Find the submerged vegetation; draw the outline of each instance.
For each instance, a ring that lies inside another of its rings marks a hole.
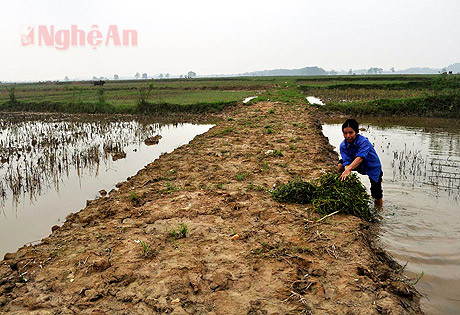
[[[142,142],[146,138],[154,136],[161,125],[150,122],[141,122],[119,118],[111,118],[105,117],[103,121],[88,118],[57,115],[37,115],[33,121],[30,116],[22,114],[14,115],[4,115],[0,121],[0,201],[4,200],[10,194],[16,203],[22,197],[29,196],[32,201],[50,186],[58,190],[64,178],[75,173],[79,178],[87,173],[96,175],[102,167],[109,167],[112,162],[125,157],[128,146]],[[136,206],[139,202],[137,196],[133,193],[129,200]]]
[[[315,211],[322,215],[326,215],[336,212],[341,212],[359,217],[366,220],[371,220],[372,216],[370,211],[369,204],[370,199],[365,188],[355,174],[351,174],[345,181],[339,180],[339,174],[333,173],[328,173],[311,182],[307,182],[299,179],[289,183],[280,185],[277,189],[272,192],[272,196],[276,201],[287,203],[312,204]]]

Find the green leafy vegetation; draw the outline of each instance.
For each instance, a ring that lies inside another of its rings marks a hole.
[[[137,242],[139,243],[142,249],[141,255],[145,257],[151,256],[152,252],[150,248],[150,244],[142,240],[138,240]]]
[[[319,97],[327,104],[320,109],[331,112],[360,115],[413,115],[447,117],[459,118],[460,75],[350,75],[348,76],[278,77],[252,77],[151,80],[126,80],[108,81],[103,88],[94,86],[91,82],[57,82],[12,84],[0,84],[0,111],[24,111],[80,113],[110,113],[150,114],[218,112],[229,106],[235,106],[248,96],[259,95],[254,102],[263,101],[279,102],[284,105],[269,110],[267,114],[282,113],[282,106],[303,104],[309,109],[305,97],[311,95]],[[270,127],[265,130],[266,135],[275,133],[274,127]],[[294,123],[293,127],[303,127]],[[248,127],[254,127],[251,121]]]
[[[298,179],[289,183],[280,185],[272,192],[272,196],[276,201],[286,203],[312,204],[315,211],[322,215],[333,213],[338,211],[356,216],[366,220],[372,220],[369,205],[370,198],[358,177],[354,174],[349,175],[345,181],[340,180],[339,174],[333,173],[327,173],[316,180],[308,182]]]
[[[176,185],[171,184],[171,182],[167,182],[166,185],[165,183],[166,189],[161,192],[166,193],[171,193],[176,192],[181,190],[182,189],[178,186],[174,186]]]
[[[134,206],[136,207],[141,205],[141,200],[138,195],[134,192],[131,192],[129,196],[129,200],[133,205]]]
[[[460,94],[448,94],[446,95],[435,95],[423,97],[396,99],[382,99],[370,101],[362,101],[339,103],[330,103],[323,108],[327,111],[335,111],[347,114],[368,115],[406,115],[417,114],[423,116],[460,118]]]
[[[298,80],[299,88],[307,95],[315,95],[326,101],[326,105],[318,107],[327,112],[337,112],[352,115],[373,115],[377,116],[388,115],[412,115],[455,118],[460,118],[460,75],[426,75],[424,76],[344,76],[311,80],[304,79]]]
[[[236,175],[236,179],[239,181],[243,181],[245,179],[249,176],[249,174],[245,172],[240,172],[242,173],[239,173]]]
[[[372,219],[369,206],[370,198],[365,188],[360,181],[356,174],[350,174],[344,181],[340,180],[340,174],[334,173],[327,173],[319,178],[316,182],[317,186],[312,204],[315,210],[322,215],[326,215],[338,211],[356,216],[368,220]]]
[[[279,185],[276,190],[273,191],[272,194],[273,199],[279,202],[286,203],[291,203],[308,204],[312,202],[316,190],[316,186],[308,182],[304,181],[300,179],[296,179],[296,180],[288,183]]]
[[[200,113],[211,111],[220,111],[226,106],[235,105],[247,97],[272,86],[267,79],[256,80],[241,78],[237,80],[230,78],[226,80],[217,78],[204,80],[173,80],[157,80],[113,81],[108,81],[104,87],[96,87],[90,82],[68,82],[64,85],[59,82],[48,83],[30,83],[13,85],[6,84],[4,89],[0,88],[0,110],[7,111],[33,111],[83,113],[119,113],[160,114],[172,112]]]
[[[169,236],[174,239],[178,239],[185,238],[187,237],[188,229],[187,225],[183,223],[177,227],[177,231],[176,229],[171,229],[169,232]]]

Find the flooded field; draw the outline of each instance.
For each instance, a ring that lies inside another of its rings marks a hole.
[[[460,121],[423,118],[412,118],[398,119],[392,118],[357,119],[366,130],[360,132],[372,142],[382,162],[384,175],[383,183],[384,195],[384,207],[382,213],[381,240],[385,248],[405,269],[406,274],[411,280],[422,295],[422,307],[427,314],[460,314]],[[327,121],[323,126],[323,131],[337,151],[342,140],[341,125],[345,119]],[[369,187],[368,177],[361,177],[364,184]]]
[[[133,175],[144,166],[159,157],[161,153],[170,152],[179,146],[189,142],[197,135],[206,132],[213,125],[177,124],[162,124],[146,120],[137,120],[131,117],[74,116],[70,115],[6,114],[2,114],[0,121],[0,240],[0,256],[16,250],[24,244],[36,242],[50,234],[52,226],[61,224],[69,213],[77,211],[84,207],[87,199],[92,199],[113,189],[117,183]]]

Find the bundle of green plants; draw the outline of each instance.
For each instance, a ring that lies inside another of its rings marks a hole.
[[[372,219],[369,206],[370,197],[359,179],[355,174],[350,174],[343,182],[340,178],[339,174],[330,172],[311,182],[307,182],[299,179],[288,183],[279,185],[271,194],[275,201],[286,203],[294,203],[305,204],[312,203],[315,211],[322,215],[326,215],[338,211],[356,216],[369,221]]]
[[[343,182],[340,178],[340,174],[334,173],[327,173],[316,180],[317,186],[315,192],[314,198],[312,203],[315,210],[322,215],[326,215],[338,211],[356,216],[367,220],[371,220],[371,215],[369,205],[370,198],[365,188],[359,179],[355,174],[350,174]]]
[[[280,184],[277,189],[272,192],[272,196],[276,201],[284,203],[291,203],[308,204],[312,202],[316,189],[314,185],[308,182],[297,179],[297,180],[290,182],[286,184]]]

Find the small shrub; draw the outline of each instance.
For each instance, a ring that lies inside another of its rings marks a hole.
[[[262,166],[265,171],[268,171],[270,168],[269,163],[266,161],[262,163]]]
[[[151,92],[153,88],[153,85],[149,85],[149,87],[148,88],[142,87],[139,90],[139,95],[138,104],[140,105],[146,105],[150,97]]]
[[[264,192],[267,190],[266,188],[260,185],[255,185],[252,183],[251,183],[246,187],[250,190]]]
[[[98,103],[100,104],[104,104],[106,103],[105,94],[105,90],[102,88],[100,88],[97,90],[98,94]]]
[[[140,199],[135,192],[131,192],[129,196],[129,198],[130,202],[134,205],[132,206],[139,206],[141,205],[141,201]]]
[[[15,93],[15,87],[13,86],[9,88],[7,86],[6,88],[8,92],[9,98],[9,102],[12,104],[16,104],[17,102],[16,96]]]
[[[166,189],[161,192],[166,193],[171,193],[176,192],[181,190],[182,189],[178,186],[175,186],[169,182],[165,183]]]
[[[238,173],[236,176],[236,179],[239,181],[243,181],[248,175],[247,173],[243,172],[242,173]]]
[[[169,236],[175,239],[187,238],[188,229],[187,225],[183,223],[177,228],[177,232],[176,229],[171,229],[169,233]]]
[[[283,155],[281,151],[280,150],[276,150],[276,148],[273,152],[273,156],[277,156],[282,157]]]
[[[144,241],[140,240],[136,240],[135,242],[140,244],[140,245],[142,249],[141,255],[145,257],[147,257],[153,254],[153,252],[150,248],[150,244]]]

